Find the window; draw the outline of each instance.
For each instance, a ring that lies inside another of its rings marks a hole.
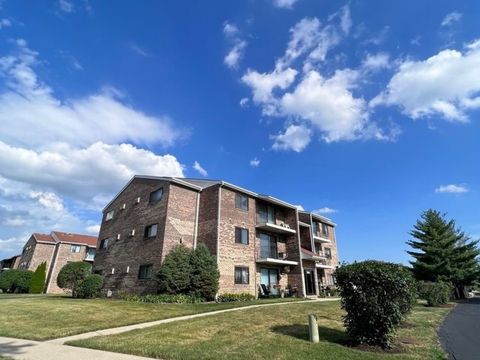
[[[330,248],[326,248],[324,249],[325,255],[325,257],[329,259],[333,258],[332,257],[331,250]]]
[[[275,209],[273,206],[261,205],[259,205],[258,219],[260,223],[271,223],[275,224],[276,215],[275,213]]]
[[[153,224],[146,227],[145,228],[144,237],[147,238],[152,238],[157,236],[157,234],[158,224]]]
[[[249,210],[248,197],[245,195],[237,193],[235,199],[235,207],[242,210],[247,211]]]
[[[78,253],[80,252],[80,248],[82,248],[78,245],[72,245],[71,248],[71,252],[74,253]]]
[[[322,223],[322,234],[326,236],[330,235],[329,234],[329,228],[327,224]]]
[[[105,238],[100,241],[100,249],[105,249],[107,248],[109,243],[111,240],[111,238]]]
[[[315,221],[312,223],[313,227],[312,229],[314,236],[318,236],[319,234],[319,226],[318,222]]]
[[[149,199],[149,203],[155,203],[161,200],[163,196],[163,188],[159,188],[159,189],[150,193]]]
[[[141,279],[150,279],[152,278],[153,270],[153,265],[149,264],[145,265],[141,265],[139,268],[138,278]]]
[[[260,257],[263,258],[270,258],[277,259],[278,257],[277,245],[277,241],[276,237],[268,235],[268,234],[261,233],[259,237],[260,237]]]
[[[249,244],[249,233],[248,229],[241,228],[237,227],[235,227],[235,243],[247,245]]]
[[[235,284],[249,284],[249,268],[247,267],[235,267]]]
[[[114,214],[114,210],[110,210],[112,211],[107,212],[105,217],[105,221],[107,221],[113,219]]]

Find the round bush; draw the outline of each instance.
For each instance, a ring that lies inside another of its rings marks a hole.
[[[57,284],[60,288],[64,289],[68,289],[72,290],[72,296],[76,298],[76,291],[78,286],[85,278],[91,274],[91,264],[84,262],[70,262],[63,266],[59,273],[57,277]]]
[[[81,298],[93,298],[98,296],[103,285],[103,279],[101,275],[96,274],[92,274],[87,276],[84,280],[79,283],[76,290],[76,297]]]
[[[10,292],[23,293],[28,292],[31,283],[33,272],[27,270],[11,269],[10,270],[6,270],[0,273],[0,289],[4,292]]]
[[[427,306],[436,306],[444,304],[447,304],[452,294],[453,287],[450,283],[440,282],[420,282],[418,288],[419,297],[427,301]]]
[[[346,313],[344,317],[344,323],[347,333],[355,343],[362,343],[379,346],[385,348],[390,346],[392,337],[395,329],[405,317],[412,308],[416,298],[416,286],[415,281],[410,270],[401,265],[377,261],[365,261],[339,267],[335,273],[341,297],[341,304]]]

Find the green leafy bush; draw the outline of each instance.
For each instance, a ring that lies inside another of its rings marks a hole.
[[[33,274],[31,282],[29,289],[29,293],[34,294],[39,294],[43,293],[45,287],[46,277],[46,262],[42,262],[37,268]]]
[[[218,296],[217,301],[218,302],[246,302],[255,300],[255,296],[251,294],[247,293],[226,293]]]
[[[183,245],[176,245],[165,258],[161,266],[157,275],[160,293],[173,294],[188,294],[190,290],[192,269],[190,263],[191,251]]]
[[[0,273],[0,289],[4,292],[26,293],[29,289],[32,280],[33,272],[25,270],[14,269],[10,269]]]
[[[343,319],[347,334],[351,337],[354,342],[380,346],[385,348],[390,346],[392,337],[396,328],[412,308],[416,298],[416,285],[411,271],[401,265],[377,261],[365,261],[341,266],[336,270],[335,275],[342,300],[341,304],[346,313]]]
[[[182,304],[186,303],[188,304],[199,303],[204,301],[204,299],[193,296],[181,294],[175,294],[177,295],[169,294],[158,294],[156,295],[152,294],[144,295],[128,294],[124,294],[120,297],[124,300],[133,302],[150,303],[175,303]]]
[[[79,283],[76,289],[76,297],[81,298],[93,298],[98,296],[103,285],[103,277],[97,274],[88,275],[84,280]]]
[[[452,294],[453,289],[451,284],[444,282],[419,282],[418,289],[419,297],[427,301],[427,306],[436,306],[448,303],[449,300]]]
[[[70,262],[63,266],[59,273],[57,277],[57,284],[60,288],[64,289],[68,289],[72,291],[72,297],[77,297],[77,289],[78,285],[90,275],[92,267],[91,264],[84,262]]]
[[[214,299],[219,287],[219,272],[217,262],[215,257],[211,255],[207,247],[203,244],[198,244],[197,248],[191,252],[190,263],[192,272],[190,282],[190,295],[208,300],[212,300]]]

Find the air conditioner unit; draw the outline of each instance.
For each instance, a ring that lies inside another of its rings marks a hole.
[[[137,197],[135,202],[136,204],[140,203],[141,198],[139,197]]]
[[[126,203],[124,203],[121,208],[121,210],[125,210],[126,208]]]
[[[129,234],[129,235],[133,237],[135,234],[135,229],[132,229]]]
[[[117,234],[117,235],[116,239],[119,240],[120,240],[121,236],[121,234]]]

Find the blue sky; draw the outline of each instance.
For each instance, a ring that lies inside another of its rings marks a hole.
[[[175,1],[109,2],[74,0],[28,2],[5,0],[0,5],[0,258],[18,253],[30,233],[56,230],[96,233],[101,209],[133,174],[220,178],[258,192],[267,193],[331,217],[336,222],[340,256],[345,261],[374,258],[407,263],[405,240],[409,239],[408,232],[422,211],[431,207],[447,213],[470,235],[480,237],[480,169],[479,165],[480,105],[480,4],[475,1],[353,1],[267,0],[199,2]]]

